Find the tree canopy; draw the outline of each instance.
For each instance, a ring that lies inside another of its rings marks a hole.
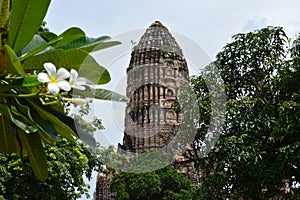
[[[192,190],[191,183],[184,175],[177,172],[172,165],[168,166],[163,168],[152,172],[143,173],[125,172],[121,172],[114,175],[112,182],[110,187],[112,191],[116,193],[116,200],[135,200],[141,199],[156,200],[179,199],[177,200],[192,199]]]
[[[300,195],[299,187],[300,175],[299,169],[300,165],[300,95],[300,36],[293,41],[289,38],[281,27],[267,27],[260,30],[235,35],[232,42],[226,45],[216,57],[214,64],[217,68],[217,72],[222,77],[227,97],[224,128],[214,148],[206,155],[200,155],[202,136],[207,132],[206,128],[200,129],[193,147],[198,157],[196,163],[202,172],[201,185],[197,194],[204,199],[222,199],[227,198],[240,199],[291,198],[298,199]],[[199,123],[209,127],[210,111],[208,90],[201,74],[192,78],[191,81],[197,95],[202,113]]]
[[[31,168],[29,160],[26,158],[22,161],[16,154],[8,155],[0,153],[0,193],[6,200],[15,199],[42,199],[46,200],[53,199],[76,199],[80,197],[84,194],[88,195],[89,186],[85,182],[83,177],[91,178],[93,170],[99,170],[101,164],[98,158],[94,155],[90,149],[86,148],[83,143],[74,143],[64,139],[55,146],[46,145],[45,150],[47,157],[48,168],[49,176],[46,181],[42,182],[36,178]]]

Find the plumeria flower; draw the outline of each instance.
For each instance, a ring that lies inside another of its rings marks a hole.
[[[78,72],[76,70],[72,69],[71,69],[70,73],[70,77],[69,82],[70,86],[73,88],[81,90],[85,90],[87,88],[85,87],[87,83],[86,79],[82,77],[78,77]]]
[[[49,62],[46,63],[44,63],[44,68],[46,69],[47,73],[39,73],[38,76],[38,80],[43,83],[48,83],[47,87],[50,93],[55,94],[59,93],[60,89],[64,90],[65,91],[70,91],[71,89],[71,87],[69,83],[66,79],[67,79],[70,77],[70,73],[64,68],[59,68],[57,71],[55,65]]]

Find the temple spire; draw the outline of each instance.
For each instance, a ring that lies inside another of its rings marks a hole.
[[[179,126],[181,119],[181,114],[172,110],[172,104],[178,100],[181,86],[188,81],[188,71],[187,64],[181,49],[167,28],[160,21],[156,21],[148,27],[138,43],[133,49],[129,65],[127,69],[127,84],[126,95],[131,99],[126,108],[125,115],[125,126],[123,144],[119,146],[124,150],[136,153],[147,150],[156,150],[162,148],[168,141],[174,133],[174,129]]]

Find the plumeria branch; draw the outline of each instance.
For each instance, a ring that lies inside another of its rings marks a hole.
[[[0,93],[0,96],[7,97],[11,97],[26,98],[41,96],[44,96],[48,94],[49,93],[41,93],[37,92],[37,93],[24,94],[20,94],[4,93]]]

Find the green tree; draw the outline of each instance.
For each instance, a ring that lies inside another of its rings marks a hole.
[[[187,180],[185,176],[177,172],[172,165],[163,168],[152,172],[143,173],[139,173],[121,172],[114,175],[111,185],[111,190],[116,193],[116,199],[119,200],[150,199],[148,200],[171,199],[176,199],[180,200],[187,199],[192,199],[192,191],[191,182]]]
[[[42,199],[47,200],[54,199],[52,200],[61,199],[76,199],[80,197],[84,194],[88,195],[89,186],[84,182],[83,175],[90,179],[93,170],[99,170],[101,164],[95,155],[82,143],[74,143],[64,139],[58,143],[57,146],[46,145],[45,150],[47,157],[49,176],[46,181],[42,182],[35,177],[28,159],[26,158],[22,161],[16,154],[8,155],[0,153],[0,195],[1,193],[6,200],[18,199]]]
[[[232,42],[226,45],[218,55],[216,60],[213,64],[217,66],[218,71],[224,82],[227,97],[224,129],[215,146],[208,154],[200,155],[202,137],[207,129],[200,130],[193,149],[198,149],[198,155],[197,164],[202,171],[201,186],[198,191],[198,195],[204,199],[224,199],[228,198],[237,199],[268,199],[291,198],[298,199],[300,195],[298,186],[300,179],[300,137],[300,125],[299,121],[300,111],[300,61],[300,36],[292,43],[281,27],[268,27],[257,31],[235,35]],[[192,78],[192,84],[198,96],[200,108],[204,108],[204,112],[210,112],[210,107],[204,107],[210,101],[205,98],[209,93],[201,76]],[[209,127],[210,114],[205,114],[199,121]]]
[[[156,151],[146,151],[140,153],[138,159],[131,160],[131,162],[127,163],[127,167],[120,172],[116,172],[116,173],[113,177],[111,185],[111,190],[116,193],[116,199],[122,200],[129,199],[188,199],[192,199],[192,189],[191,182],[182,174],[176,171],[173,165],[169,165],[166,156],[168,157],[168,155],[164,155],[160,152]]]
[[[86,97],[108,100],[127,101],[127,98],[110,91],[92,86],[108,83],[110,79],[110,74],[105,68],[99,65],[89,53],[119,44],[117,41],[106,41],[110,37],[104,36],[93,38],[87,37],[83,31],[76,27],[72,27],[58,35],[44,28],[40,29],[49,6],[51,0],[21,0],[0,0],[0,151],[9,154],[16,153],[21,159],[28,157],[35,175],[42,181],[46,180],[48,176],[46,155],[43,149],[43,144],[55,145],[62,137],[74,142],[80,139],[95,146],[95,141],[86,130],[82,129],[75,120],[66,115],[65,104],[78,102]],[[76,72],[86,80],[83,91],[83,85],[78,85]],[[55,67],[64,68],[59,71],[64,73],[54,73]],[[48,74],[44,73],[45,68]]]

